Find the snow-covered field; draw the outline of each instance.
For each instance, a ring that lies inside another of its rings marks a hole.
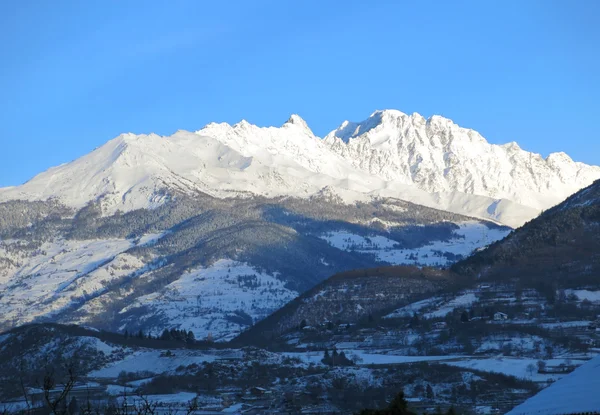
[[[556,415],[570,413],[597,413],[600,409],[600,375],[600,357],[596,357],[583,365],[570,374],[559,380],[525,402],[512,410],[506,415],[530,415],[535,414]]]
[[[361,351],[356,351],[350,354],[359,357],[359,364],[364,365],[382,365],[397,364],[421,362],[438,362],[456,359],[458,356],[407,356],[388,354],[378,354]]]
[[[112,281],[131,274],[144,268],[145,264],[139,259],[125,252],[130,248],[151,243],[161,236],[153,234],[139,239],[75,240],[58,239],[43,243],[40,248],[32,251],[17,248],[21,242],[13,240],[0,241],[0,256],[10,261],[13,266],[6,266],[0,269],[0,291],[2,295],[0,305],[4,320],[10,320],[20,323],[24,323],[41,316],[49,316],[72,305],[81,303],[105,290],[105,286]]]
[[[437,303],[441,302],[443,300],[439,297],[431,297],[417,302],[416,302],[400,308],[385,316],[385,318],[390,318],[409,317],[416,313],[420,312],[422,309],[431,307]]]
[[[165,327],[173,327],[193,332],[197,339],[204,339],[210,335],[214,341],[230,340],[251,324],[263,318],[297,296],[297,292],[285,288],[284,283],[272,275],[262,273],[247,264],[223,259],[206,268],[199,268],[183,274],[179,279],[168,285],[161,291],[140,297],[132,304],[121,311],[121,313],[137,309],[146,311],[135,315],[138,322],[148,318],[161,318]],[[158,328],[156,334],[160,334]]]
[[[162,350],[155,350],[143,349],[126,355],[124,358],[112,363],[101,369],[91,372],[88,376],[92,378],[117,378],[122,371],[135,373],[142,372],[147,372],[157,374],[173,371],[181,365],[186,366],[194,363],[199,364],[206,362],[211,362],[217,359],[217,354],[199,351],[180,349],[172,351],[173,356],[167,357]]]
[[[586,327],[590,325],[591,321],[570,321],[566,322],[546,323],[544,323],[540,324],[541,327],[548,329],[557,329],[577,327]]]
[[[326,240],[332,246],[342,250],[373,254],[381,261],[396,265],[407,264],[447,266],[451,261],[444,254],[467,256],[477,249],[485,246],[505,237],[510,232],[505,229],[491,229],[479,222],[472,221],[459,224],[460,228],[454,232],[454,238],[448,241],[437,241],[416,249],[400,249],[396,241],[379,235],[371,237],[365,237],[345,231],[331,232],[321,235],[322,239]]]
[[[538,382],[546,382],[559,379],[566,374],[543,374],[537,373],[537,366],[539,359],[501,356],[497,357],[464,356],[456,355],[430,356],[416,356],[396,355],[391,352],[387,353],[376,353],[363,350],[344,350],[345,355],[356,361],[359,366],[371,366],[405,364],[420,362],[442,363],[448,365],[486,372],[498,373]],[[282,353],[282,356],[299,359],[302,364],[322,364],[323,352],[314,352],[290,352]],[[580,365],[587,361],[583,360],[564,358],[544,359],[547,366],[557,366],[561,364]]]
[[[478,298],[476,294],[472,292],[468,292],[459,295],[449,300],[445,300],[440,297],[433,297],[410,304],[400,308],[385,316],[387,318],[409,317],[413,315],[413,313],[418,313],[424,310],[430,310],[422,314],[423,318],[431,319],[436,318],[442,318],[455,309],[460,307],[467,308],[478,301]]]
[[[573,295],[577,297],[580,301],[586,300],[591,302],[594,303],[600,302],[600,291],[580,290],[565,290],[566,295]]]
[[[465,293],[447,302],[440,305],[433,311],[424,314],[423,317],[428,318],[436,318],[445,317],[448,313],[452,312],[456,308],[461,307],[465,308],[470,306],[478,300],[476,295],[473,293]]]
[[[540,382],[546,382],[550,380],[556,380],[566,375],[564,374],[555,373],[549,374],[543,374],[537,373],[537,363],[539,359],[512,357],[501,356],[501,357],[463,359],[454,361],[445,361],[444,363],[449,365],[478,370],[486,372],[500,373],[519,378]],[[568,361],[570,359],[548,359],[543,361],[548,365],[557,366]],[[571,364],[580,365],[585,361],[577,360],[571,360]],[[536,368],[532,371],[528,368]]]
[[[362,350],[354,350],[350,349],[343,352],[350,358],[355,359],[359,365],[382,365],[399,364],[419,362],[430,362],[449,361],[464,358],[460,356],[410,356],[378,353],[374,353]],[[288,352],[282,353],[282,356],[299,359],[303,364],[320,364],[324,353],[320,351],[316,352],[310,352]]]

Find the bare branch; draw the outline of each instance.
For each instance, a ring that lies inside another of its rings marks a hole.
[[[45,401],[54,415],[60,415],[59,408],[62,402],[66,400],[67,396],[75,385],[76,379],[73,369],[68,368],[69,378],[56,399],[52,399],[52,389],[56,386],[54,378],[54,372],[52,368],[44,377],[43,388]]]

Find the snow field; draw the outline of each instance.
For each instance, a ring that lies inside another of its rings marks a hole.
[[[481,223],[472,221],[460,224],[460,229],[454,232],[455,237],[449,241],[437,241],[416,249],[399,249],[395,241],[380,235],[369,237],[365,237],[343,231],[326,233],[320,237],[337,249],[348,251],[355,251],[375,255],[378,260],[394,265],[413,264],[431,266],[445,266],[451,263],[449,259],[439,253],[446,253],[457,255],[468,256],[475,250],[505,237],[510,232],[504,229],[491,229]]]
[[[297,292],[287,289],[282,281],[273,276],[259,272],[249,265],[230,260],[223,259],[206,268],[199,268],[186,273],[159,292],[139,297],[130,305],[123,309],[121,313],[143,308],[151,311],[135,318],[141,320],[155,316],[162,318],[168,326],[193,332],[197,339],[204,339],[209,335],[216,341],[230,340],[246,328],[248,324],[260,320],[297,296]],[[242,311],[243,317],[239,316]]]

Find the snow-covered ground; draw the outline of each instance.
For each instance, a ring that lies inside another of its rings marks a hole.
[[[0,264],[0,291],[2,295],[0,302],[1,323],[23,324],[41,317],[50,317],[71,307],[79,307],[85,314],[80,315],[74,322],[89,324],[88,318],[104,311],[105,303],[102,296],[106,291],[108,285],[122,278],[144,278],[158,265],[152,262],[146,263],[126,251],[134,247],[154,244],[165,233],[145,235],[136,239],[76,240],[57,239],[44,243],[36,250],[16,249],[22,242],[15,240],[0,241],[0,256],[11,261]],[[297,296],[297,292],[285,288],[283,282],[274,275],[269,275],[256,270],[249,265],[228,260],[220,260],[209,267],[196,269],[184,274],[180,278],[159,291],[141,297],[120,312],[148,307],[139,319],[154,317],[163,318],[164,325],[155,329],[159,333],[164,327],[191,330],[201,340],[210,334],[214,340],[229,340],[248,326],[261,319]]]
[[[530,354],[536,350],[536,344],[543,344],[545,340],[541,337],[533,335],[526,335],[514,333],[510,336],[502,335],[495,335],[487,336],[486,338],[475,351],[477,354],[486,353],[491,353],[504,350],[507,346],[517,354]]]
[[[164,327],[183,329],[193,332],[197,339],[205,339],[209,335],[216,341],[230,340],[251,324],[262,319],[297,296],[297,292],[285,288],[284,283],[273,275],[265,274],[246,264],[223,259],[206,268],[199,268],[186,273],[159,292],[139,297],[135,302],[123,309],[121,313],[137,309],[146,310],[135,317],[138,322],[150,318],[162,318]]]
[[[196,393],[186,392],[178,392],[180,393],[169,394],[147,395],[144,396],[144,399],[151,403],[160,403],[161,405],[180,404],[184,404],[189,402],[198,396]],[[131,396],[127,398],[130,402],[137,403],[142,401],[142,399],[135,396]]]
[[[576,327],[586,327],[590,325],[591,321],[570,321],[566,322],[546,323],[541,323],[540,326],[546,329],[558,329]]]
[[[600,413],[600,388],[600,357],[596,357],[583,365],[570,374],[562,378],[512,410],[506,415],[533,415],[537,414],[554,415],[577,413]]]
[[[416,313],[420,312],[422,309],[432,307],[433,305],[442,301],[441,297],[431,297],[424,300],[419,301],[400,308],[385,316],[385,318],[392,318],[409,317]]]
[[[12,240],[0,241],[0,256],[10,261],[12,265],[0,269],[0,292],[2,292],[1,311],[5,320],[12,320],[18,323],[25,323],[41,316],[49,316],[72,305],[81,303],[105,290],[105,286],[112,281],[131,274],[144,268],[145,264],[139,259],[125,252],[135,246],[151,243],[161,236],[153,234],[138,239],[74,240],[58,239],[44,243],[36,250],[18,249],[20,241]]]
[[[165,356],[163,350],[155,350],[143,349],[127,354],[121,359],[109,364],[103,368],[89,373],[88,377],[95,378],[117,378],[122,371],[135,373],[142,372],[157,374],[173,371],[181,365],[186,366],[192,364],[198,364],[215,361],[219,356],[215,353],[191,350],[179,349],[172,351],[172,356]]]
[[[519,378],[540,382],[546,382],[550,380],[556,380],[566,375],[562,374],[543,374],[537,373],[537,363],[539,359],[513,357],[502,356],[500,357],[463,359],[452,361],[445,361],[444,363],[449,365],[478,370],[486,372],[500,373]],[[560,359],[548,359],[544,360],[548,366],[557,366],[570,360],[571,364],[579,365],[585,362],[580,360]]]
[[[15,413],[20,411],[24,411],[28,409],[30,405],[30,403],[24,400],[15,400],[17,401],[5,402],[0,402],[0,413]],[[42,406],[39,403],[38,406]]]
[[[119,349],[119,347],[109,344],[95,337],[83,336],[78,337],[80,345],[84,345],[95,349],[103,353],[107,356]]]
[[[467,308],[478,301],[478,298],[476,294],[472,292],[466,292],[455,297],[449,300],[445,300],[441,297],[431,297],[402,307],[385,316],[387,318],[409,317],[424,310],[430,310],[422,314],[423,318],[431,319],[436,318],[442,318],[452,311],[456,308]]]
[[[537,367],[539,359],[501,356],[497,357],[465,356],[458,355],[428,356],[415,356],[397,355],[392,352],[384,353],[378,353],[355,349],[348,349],[343,352],[360,366],[370,366],[404,364],[423,362],[442,363],[448,365],[487,372],[499,373],[537,382],[545,382],[562,378],[566,374],[538,374]],[[320,365],[324,352],[316,351],[308,352],[285,352],[280,356],[298,359],[304,365],[313,364]],[[564,358],[544,359],[547,366],[557,366],[561,364],[580,365],[587,361],[583,360]]]
[[[580,301],[587,300],[593,303],[597,303],[600,302],[600,291],[580,290],[565,290],[566,295],[573,295],[577,297]]]
[[[357,350],[350,354],[354,355],[360,358],[359,360],[359,364],[364,365],[383,365],[396,364],[420,362],[439,362],[453,360],[460,357],[454,356],[407,356],[388,354],[376,354]]]
[[[355,359],[359,365],[382,365],[399,364],[431,361],[429,362],[449,361],[464,358],[460,356],[412,356],[378,353],[374,353],[362,350],[354,350],[350,349],[343,352],[350,358]],[[323,357],[323,352],[319,351],[313,351],[309,352],[284,352],[281,356],[299,359],[302,363],[309,364],[320,364]]]
[[[431,265],[445,266],[452,262],[444,254],[468,256],[475,250],[505,237],[510,231],[500,228],[490,228],[479,222],[472,221],[460,224],[460,229],[454,231],[454,237],[448,241],[437,241],[416,249],[400,249],[396,241],[380,235],[369,237],[365,237],[345,231],[331,232],[321,235],[322,239],[326,240],[332,246],[342,250],[373,254],[381,261],[396,265],[405,264]]]
[[[467,308],[478,300],[477,296],[473,293],[466,293],[461,295],[460,295],[445,303],[443,303],[439,306],[433,311],[424,314],[423,317],[428,319],[433,318],[437,318],[444,317],[458,307]]]

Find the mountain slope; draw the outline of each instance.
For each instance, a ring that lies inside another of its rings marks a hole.
[[[299,327],[303,323],[310,325],[318,325],[328,322],[339,322],[354,324],[368,316],[380,314],[412,301],[416,298],[430,296],[442,289],[457,283],[456,276],[445,270],[404,266],[402,267],[387,267],[349,271],[334,275],[289,303],[239,336],[236,341],[242,344],[265,344],[291,329]]]
[[[0,201],[56,199],[67,206],[81,208],[91,201],[100,201],[104,214],[159,206],[180,195],[192,196],[201,193],[219,197],[285,196],[308,197],[330,188],[347,203],[371,200],[378,197],[390,197],[456,213],[488,219],[515,227],[536,216],[540,210],[548,208],[600,177],[600,168],[574,162],[563,153],[553,154],[546,158],[520,150],[516,144],[498,146],[489,144],[475,131],[461,128],[444,118],[435,116],[427,120],[417,114],[409,116],[396,111],[377,111],[362,123],[345,123],[322,139],[316,137],[301,117],[294,115],[281,127],[260,128],[243,121],[234,125],[212,123],[194,133],[179,131],[170,136],[123,134],[83,157],[40,174],[21,186],[0,189]]]
[[[581,286],[600,287],[598,277],[600,270],[600,180],[573,195],[565,201],[513,232],[504,239],[493,244],[488,248],[454,265],[454,270],[459,273],[486,280],[504,280],[517,279],[525,285],[535,286],[550,292],[557,289],[576,288]]]
[[[80,159],[44,172],[22,186],[0,190],[0,219],[0,329],[34,321],[76,322],[110,330],[141,329],[157,332],[174,327],[193,331],[199,339],[210,334],[217,340],[227,340],[333,274],[347,270],[403,264],[445,267],[506,236],[511,229],[447,211],[474,212],[515,224],[536,210],[513,202],[460,192],[430,193],[413,184],[404,184],[379,177],[329,149],[331,139],[316,138],[303,120],[294,115],[280,128],[261,128],[242,122],[235,125],[210,124],[198,133],[179,131],[170,137],[122,135]],[[541,232],[556,228],[570,250],[550,251],[543,266],[530,265],[532,275],[550,272],[557,253],[573,259],[567,271],[584,272],[597,251],[593,232],[592,189],[570,199],[575,214]],[[484,255],[458,266],[461,274],[501,276],[508,260],[494,247]],[[354,127],[357,137],[339,131],[337,140],[346,139],[351,146],[376,130],[396,131],[389,115],[381,114],[368,125]],[[578,227],[584,236],[575,247],[559,231],[567,226]],[[537,258],[520,246],[506,258]],[[399,199],[424,200],[425,205],[444,206],[445,212]],[[431,156],[445,149],[441,144],[430,145]],[[379,140],[378,145],[389,147],[390,140]],[[532,238],[531,250],[540,245]]]
[[[101,214],[100,202],[89,204],[79,210],[70,209],[55,202],[0,202],[0,330],[33,321],[75,322],[109,330],[143,330],[157,333],[167,328],[192,330],[198,339],[210,335],[215,340],[226,341],[334,273],[350,269],[402,263],[447,266],[478,248],[506,235],[511,229],[393,199],[382,199],[368,203],[344,204],[332,192],[322,192],[309,198],[214,198],[204,194],[192,196],[180,194],[153,209],[140,209],[111,215]]]
[[[239,336],[241,342],[263,342],[297,327],[304,319],[309,325],[340,320],[345,323],[354,323],[371,315],[380,315],[392,306],[400,307],[408,302],[426,299],[436,302],[437,290],[449,295],[461,287],[472,290],[461,296],[472,298],[466,305],[476,307],[476,294],[488,299],[494,292],[483,292],[478,286],[495,287],[518,306],[522,306],[517,293],[529,290],[531,297],[547,298],[546,311],[559,304],[552,317],[559,318],[573,312],[567,308],[560,310],[560,304],[565,304],[567,293],[572,293],[575,297],[597,299],[600,291],[600,184],[599,180],[505,237],[453,264],[449,270],[436,270],[403,266],[371,269],[342,273],[332,277],[290,302],[284,307]],[[451,301],[439,318],[466,303],[458,300],[454,306]],[[575,306],[582,317],[595,318],[596,314],[588,315],[585,307]],[[417,308],[408,310],[408,314],[415,312]],[[510,308],[505,303],[503,309]]]

